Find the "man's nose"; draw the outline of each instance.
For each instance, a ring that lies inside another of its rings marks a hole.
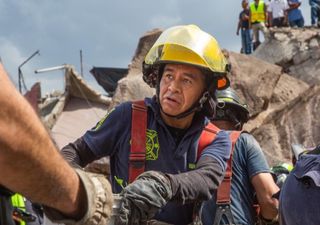
[[[179,81],[177,80],[172,80],[174,81],[170,82],[168,89],[173,92],[179,92],[181,89],[181,85]]]

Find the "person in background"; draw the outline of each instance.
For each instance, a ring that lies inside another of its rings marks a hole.
[[[288,0],[271,0],[271,1],[268,7],[268,12],[270,12],[270,14],[269,14],[271,18],[270,19],[271,23],[270,26],[275,27],[281,27],[286,26],[288,20],[287,15],[287,11],[289,7],[287,1]]]
[[[320,197],[320,144],[312,150],[307,152],[304,152],[298,156],[295,166],[286,179],[286,180],[281,189],[279,202],[280,202],[279,212],[280,216],[280,225],[299,225],[303,224],[310,225],[320,225],[320,205],[319,201]]]
[[[252,52],[252,45],[251,34],[251,30],[249,27],[249,13],[248,4],[249,6],[248,0],[243,0],[242,2],[242,6],[243,10],[241,11],[239,15],[239,19],[238,23],[237,30],[236,34],[239,35],[239,31],[241,30],[241,37],[242,49],[242,53],[249,54],[253,53]]]
[[[309,4],[311,7],[311,24],[312,26],[316,26],[320,27],[320,0],[309,0]]]
[[[106,115],[93,129],[89,130],[81,137],[63,148],[61,152],[72,164],[83,167],[94,160],[106,156],[110,156],[111,174],[111,180],[114,193],[121,193],[123,203],[120,209],[116,224],[143,224],[148,221],[153,220],[176,225],[184,225],[192,222],[194,206],[197,202],[210,198],[221,182],[226,166],[226,161],[230,155],[231,144],[227,133],[223,131],[218,132],[216,139],[209,143],[198,158],[197,153],[199,138],[215,108],[215,89],[228,87],[227,73],[228,64],[216,40],[209,34],[194,25],[182,25],[168,28],[159,37],[146,55],[143,64],[143,79],[149,85],[156,88],[156,95],[137,102],[126,102],[117,106]]]
[[[260,45],[259,30],[260,32],[261,30],[265,37],[268,32],[267,25],[268,18],[267,13],[267,7],[264,1],[262,0],[254,0],[250,5],[249,22],[249,26],[252,30],[253,34],[253,50],[254,50]]]
[[[16,89],[11,82],[1,63],[0,66],[0,104],[1,106],[0,115],[0,185],[6,190],[20,193],[27,197],[31,201],[43,204],[46,208],[46,212],[53,220],[60,221],[67,224],[88,224],[99,223],[106,224],[111,217],[112,203],[113,198],[110,185],[106,178],[102,176],[96,175],[73,169],[63,158],[59,153],[49,135],[31,106]]]
[[[288,0],[289,9],[288,10],[288,20],[290,27],[303,27],[304,25],[304,18],[301,11],[299,7],[301,6],[301,1],[299,0]]]
[[[263,224],[276,224],[278,212],[278,200],[272,196],[280,190],[275,183],[265,157],[258,143],[253,136],[246,132],[241,132],[237,139],[233,141],[234,146],[232,158],[231,198],[231,214],[225,213],[230,207],[220,208],[225,207],[216,203],[216,197],[204,203],[202,210],[202,219],[203,225],[235,224],[250,225],[256,224],[257,217],[254,206],[257,199],[260,209],[259,221]],[[230,138],[235,131],[242,131],[242,127],[249,120],[249,113],[247,105],[241,101],[234,89],[229,88],[221,91],[216,91],[216,96],[218,101],[216,114],[212,121],[218,128],[228,130]],[[216,219],[222,209],[224,214],[220,221]],[[230,192],[224,190],[226,194]]]
[[[266,25],[268,28],[271,27],[272,21],[272,17],[271,12],[268,11],[268,10],[270,3],[272,0],[269,0],[265,1],[265,4],[267,8],[267,16],[268,20],[267,18],[267,24]]]

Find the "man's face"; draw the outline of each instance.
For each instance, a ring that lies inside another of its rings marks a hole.
[[[225,120],[212,120],[214,121],[210,121],[219,128],[225,130],[237,130],[232,122]]]
[[[246,1],[242,1],[242,8],[245,9],[248,7],[248,2]]]
[[[160,83],[160,90],[159,97],[161,106],[163,111],[167,114],[174,116],[179,115],[187,110],[199,99],[203,92],[205,88],[205,78],[200,69],[196,67],[190,65],[178,64],[167,64],[164,69],[162,77]]]

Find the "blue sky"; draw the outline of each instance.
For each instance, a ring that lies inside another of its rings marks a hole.
[[[240,37],[236,36],[236,30],[238,15],[241,9],[241,0],[225,0],[221,1],[207,0],[163,0],[159,1],[151,0],[93,0],[89,1],[79,0],[30,0],[26,1],[12,0],[0,0],[0,7],[0,53],[1,59],[12,80],[16,83],[18,71],[18,66],[37,50],[40,50],[40,54],[31,59],[22,69],[28,88],[34,81],[40,81],[43,88],[43,93],[55,89],[60,89],[63,85],[62,72],[54,72],[39,74],[34,73],[35,69],[57,66],[65,63],[74,65],[80,73],[80,48],[83,55],[84,74],[85,78],[91,79],[89,72],[92,66],[121,67],[126,68],[131,61],[139,39],[145,32],[155,28],[165,28],[175,25],[194,23],[214,36],[223,48],[238,52],[240,48]],[[307,26],[310,24],[310,9],[307,0],[302,0],[302,9]]]

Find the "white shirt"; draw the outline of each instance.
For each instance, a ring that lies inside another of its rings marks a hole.
[[[284,11],[289,8],[287,1],[288,0],[271,0],[271,1],[268,7],[268,12],[272,12],[272,17],[273,19],[281,17],[284,17]]]

